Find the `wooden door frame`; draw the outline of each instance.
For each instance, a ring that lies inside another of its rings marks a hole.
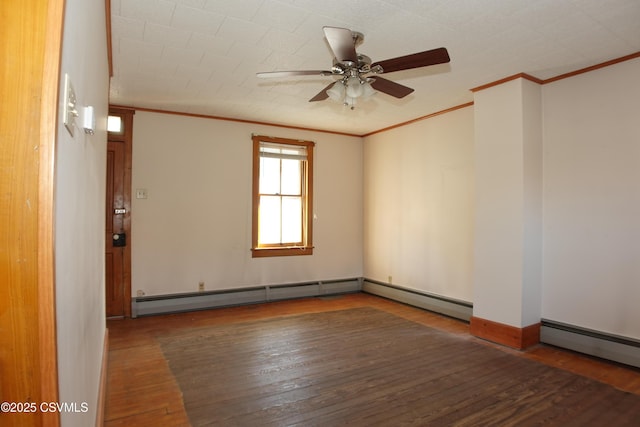
[[[0,344],[4,348],[2,364],[6,363],[2,383],[3,400],[17,402],[54,402],[59,400],[57,349],[55,289],[54,225],[55,175],[55,151],[57,136],[58,100],[65,0],[24,0],[1,3],[0,12],[7,20],[0,29],[0,39],[4,40],[0,51],[12,59],[6,62],[0,80],[0,91],[3,95],[3,105],[0,109],[0,130],[2,142],[0,160],[3,173],[0,185],[1,200],[0,216],[5,234],[1,248],[0,277],[4,281],[0,309],[4,314],[2,318]],[[23,414],[0,414],[3,425],[35,425],[60,426],[59,413],[36,411]]]
[[[124,277],[124,298],[123,302],[124,306],[124,317],[131,317],[131,304],[132,300],[131,291],[131,244],[132,246],[131,229],[132,171],[132,145],[134,109],[110,106],[109,109],[109,115],[115,115],[122,118],[124,132],[121,134],[108,133],[108,141],[119,142],[124,144],[124,177],[123,200],[123,207],[126,211],[123,220],[123,229],[127,236],[127,244],[124,249],[123,273]]]

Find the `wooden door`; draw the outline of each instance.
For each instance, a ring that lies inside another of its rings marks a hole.
[[[106,245],[105,258],[106,282],[106,317],[123,317],[125,313],[125,252],[127,241],[127,234],[124,228],[124,218],[127,212],[124,203],[124,143],[117,141],[108,141],[107,154],[106,223],[106,232],[105,241]]]
[[[130,214],[131,206],[131,171],[132,131],[134,110],[111,107],[109,112],[110,116],[115,116],[121,118],[121,131],[108,132],[107,157],[105,232],[105,295],[106,317],[129,317],[131,313],[131,218]]]
[[[0,410],[0,426],[60,426],[60,413],[39,411],[39,402],[58,402],[58,374],[56,328],[54,232],[56,147],[58,107],[58,92],[64,10],[64,0],[23,0],[19,1],[0,1],[0,97],[2,101],[0,108],[0,228],[2,235],[0,244],[0,401],[7,402],[8,408],[23,413],[12,413],[6,410],[4,402]]]

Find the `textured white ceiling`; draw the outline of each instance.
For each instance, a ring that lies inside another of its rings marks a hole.
[[[159,109],[297,126],[357,134],[364,134],[472,101],[470,89],[521,72],[545,79],[640,51],[640,0],[220,0],[111,0],[113,64],[110,97],[111,104]],[[451,63],[387,74],[383,77],[415,89],[414,93],[401,100],[379,93],[350,110],[330,100],[307,102],[332,81],[333,77],[305,77],[282,79],[257,79],[255,72],[280,70],[331,69],[332,55],[324,38],[322,26],[338,26],[365,33],[365,41],[357,50],[377,61],[445,46],[451,57]]]

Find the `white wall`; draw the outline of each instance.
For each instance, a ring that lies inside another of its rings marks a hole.
[[[542,225],[542,190],[543,176],[542,153],[543,149],[542,134],[542,87],[538,84],[525,79],[522,86],[523,96],[523,112],[524,116],[523,125],[523,185],[525,189],[523,204],[523,275],[522,284],[523,292],[521,326],[527,326],[539,323],[541,315],[542,295],[542,242],[543,238]]]
[[[475,179],[476,193],[474,293],[473,316],[518,327],[523,327],[540,322],[541,256],[541,146],[541,93],[539,84],[519,78],[474,93],[475,125]]]
[[[365,175],[364,184],[365,203],[364,224],[364,274],[367,278],[465,301],[472,301],[474,191],[473,177],[474,173],[473,107],[468,107],[365,138],[364,153]]]
[[[98,128],[94,136],[87,135],[80,129],[75,129],[75,136],[71,137],[62,123],[62,94],[60,100],[56,161],[55,244],[57,338],[58,354],[59,396],[61,402],[88,403],[88,412],[61,413],[62,426],[84,426],[95,424],[105,328],[104,253],[106,150],[106,118],[108,106],[108,72],[106,47],[105,9],[103,0],[66,0],[61,69],[61,88],[65,72],[71,77],[80,107],[92,105],[96,112]]]
[[[361,139],[305,131],[138,111],[134,124],[134,188],[147,188],[148,200],[133,200],[133,293],[140,289],[151,295],[196,291],[198,281],[205,281],[208,290],[360,276],[475,303],[473,284],[474,261],[474,233],[489,235],[486,251],[499,249],[501,235],[485,227],[473,230],[476,210],[491,219],[491,211],[510,208],[476,199],[475,156],[505,156],[499,146],[494,152],[474,152],[474,114],[485,114],[476,107],[465,108]],[[640,338],[640,313],[634,305],[640,300],[640,225],[640,161],[639,94],[640,63],[637,59],[542,86],[542,109],[534,108],[500,113],[493,119],[503,127],[517,124],[526,137],[511,166],[519,163],[518,199],[509,206],[522,210],[514,232],[533,244],[509,251],[518,258],[510,261],[502,256],[498,261],[505,269],[519,264],[514,280],[519,287],[503,289],[544,318],[630,337]],[[251,133],[316,140],[315,256],[307,258],[252,259],[250,255]],[[542,137],[543,225],[528,213],[540,210],[540,170],[522,164],[522,156],[539,159],[541,153],[526,138],[539,139],[540,113],[543,121]],[[500,180],[494,170],[481,171],[505,202],[511,183]],[[488,312],[487,316],[494,320],[526,326],[533,320],[519,312],[510,317],[508,306],[504,318]],[[506,293],[482,294],[481,298],[503,299]],[[538,286],[542,274],[542,303]],[[532,90],[525,81],[522,91]]]
[[[138,111],[134,117],[133,155],[132,252],[132,293],[134,297],[140,289],[147,295],[196,292],[200,281],[204,281],[206,290],[218,290],[263,285],[362,277],[362,138],[219,120]],[[314,205],[313,242],[315,247],[313,256],[262,258],[251,258],[252,146],[251,133],[316,141],[314,156]],[[148,199],[134,199],[137,188],[148,189]]]
[[[544,151],[543,294],[543,318],[640,339],[640,211],[640,83],[640,58],[552,83],[543,86]]]
[[[476,193],[474,293],[474,316],[480,318],[520,327],[522,315],[522,276],[524,260],[523,253],[523,228],[524,172],[522,131],[523,127],[522,80],[517,79],[474,93],[475,123],[475,177]]]

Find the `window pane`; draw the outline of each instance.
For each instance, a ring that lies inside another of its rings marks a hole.
[[[302,242],[302,197],[282,197],[282,237],[283,243],[297,243]]]
[[[262,157],[260,161],[260,187],[259,192],[262,194],[280,194],[280,160],[275,158],[268,158]]]
[[[280,197],[276,196],[260,196],[258,239],[259,244],[276,244],[281,243],[281,216]]]
[[[287,195],[301,195],[301,163],[299,160],[283,159],[282,162],[282,194]]]
[[[123,132],[122,123],[122,118],[118,116],[113,116],[109,115],[107,119],[107,128],[108,132],[118,133],[122,133]]]

